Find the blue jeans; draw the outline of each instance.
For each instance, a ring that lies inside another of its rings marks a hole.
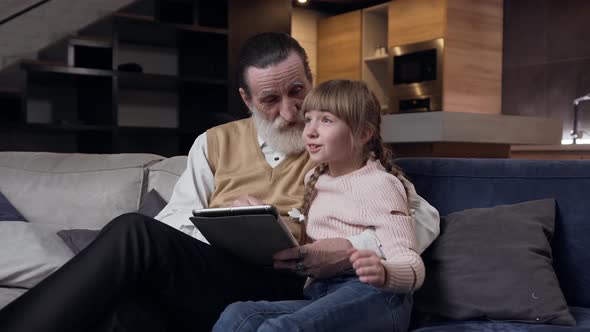
[[[304,290],[305,300],[279,301],[236,302],[230,305],[224,310],[213,329],[214,332],[241,331],[336,331],[342,332],[349,331],[388,331],[403,332],[407,331],[410,320],[412,303],[412,296],[384,291],[359,281],[358,277],[346,276],[314,281]]]

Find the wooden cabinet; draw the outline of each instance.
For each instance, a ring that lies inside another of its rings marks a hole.
[[[389,104],[387,37],[388,3],[322,19],[318,22],[318,54],[317,79],[318,83],[332,79],[345,79],[362,80],[366,82],[371,90],[375,92],[381,103],[383,111],[386,112]],[[383,53],[379,53],[377,49],[382,49]]]
[[[390,100],[391,82],[389,68],[391,59],[388,53],[388,13],[389,3],[383,4],[363,9],[362,12],[362,53],[361,76],[362,80],[366,82],[368,86],[376,95],[380,102],[383,113],[389,113],[390,109]]]
[[[447,12],[445,40],[443,91],[443,111],[491,114],[501,114],[502,82],[503,19],[503,0],[474,1],[470,0],[447,0]]]
[[[361,80],[361,10],[355,11],[322,19],[318,23],[318,59],[317,82],[319,83],[333,79],[344,79]]]
[[[426,41],[442,37],[444,41],[442,111],[491,114],[501,114],[501,94],[503,19],[503,0],[480,1],[464,0],[395,0],[389,4],[389,28],[388,43],[389,47]]]
[[[396,0],[389,3],[389,25],[388,46],[390,47],[409,44],[444,37],[447,20],[446,13],[447,0]]]

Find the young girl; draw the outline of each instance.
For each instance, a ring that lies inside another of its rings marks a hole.
[[[347,237],[358,234],[369,227],[374,228],[382,246],[383,257],[374,252],[351,250],[350,255],[353,270],[328,279],[309,279],[304,290],[305,300],[270,302],[237,302],[227,307],[214,327],[214,331],[407,331],[412,302],[411,292],[421,286],[424,278],[424,265],[419,255],[414,251],[415,241],[413,219],[409,217],[406,189],[400,179],[401,171],[392,164],[390,151],[384,147],[380,133],[381,114],[378,100],[362,81],[335,80],[322,83],[310,92],[302,106],[305,122],[303,137],[311,159],[320,165],[306,175],[306,191],[302,209],[305,217],[306,231],[309,241],[325,238]]]

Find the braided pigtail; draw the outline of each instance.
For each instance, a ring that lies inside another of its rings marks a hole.
[[[301,212],[304,216],[303,227],[299,241],[301,245],[307,242],[306,226],[309,209],[314,198],[315,192],[315,185],[320,176],[328,171],[328,166],[326,163],[322,163],[315,168],[314,173],[310,177],[306,185],[303,199],[303,203],[301,207]]]
[[[374,154],[376,159],[380,161],[381,165],[385,168],[386,171],[394,175],[401,181],[404,186],[406,194],[408,201],[410,200],[409,193],[409,189],[405,181],[401,178],[405,177],[404,173],[398,166],[393,163],[393,154],[390,148],[383,144],[382,139],[380,135],[376,135],[373,139],[372,146]],[[380,130],[380,128],[377,129]]]

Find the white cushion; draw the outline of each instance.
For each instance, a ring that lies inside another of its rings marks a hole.
[[[73,253],[55,233],[65,227],[59,225],[39,224],[18,221],[10,222],[5,221],[0,223],[0,286],[29,288],[35,285],[53,272],[73,257]]]
[[[164,158],[160,156],[147,154],[72,154],[17,152],[0,152],[0,189],[7,198],[22,214],[26,219],[33,223],[44,223],[64,225],[73,228],[100,228],[115,217],[127,212],[137,211],[141,195],[146,186],[147,166]]]
[[[161,161],[154,164],[149,167],[148,186],[147,191],[154,189],[167,201],[170,200],[174,187],[180,176],[186,168],[187,160],[187,156],[176,156]]]

